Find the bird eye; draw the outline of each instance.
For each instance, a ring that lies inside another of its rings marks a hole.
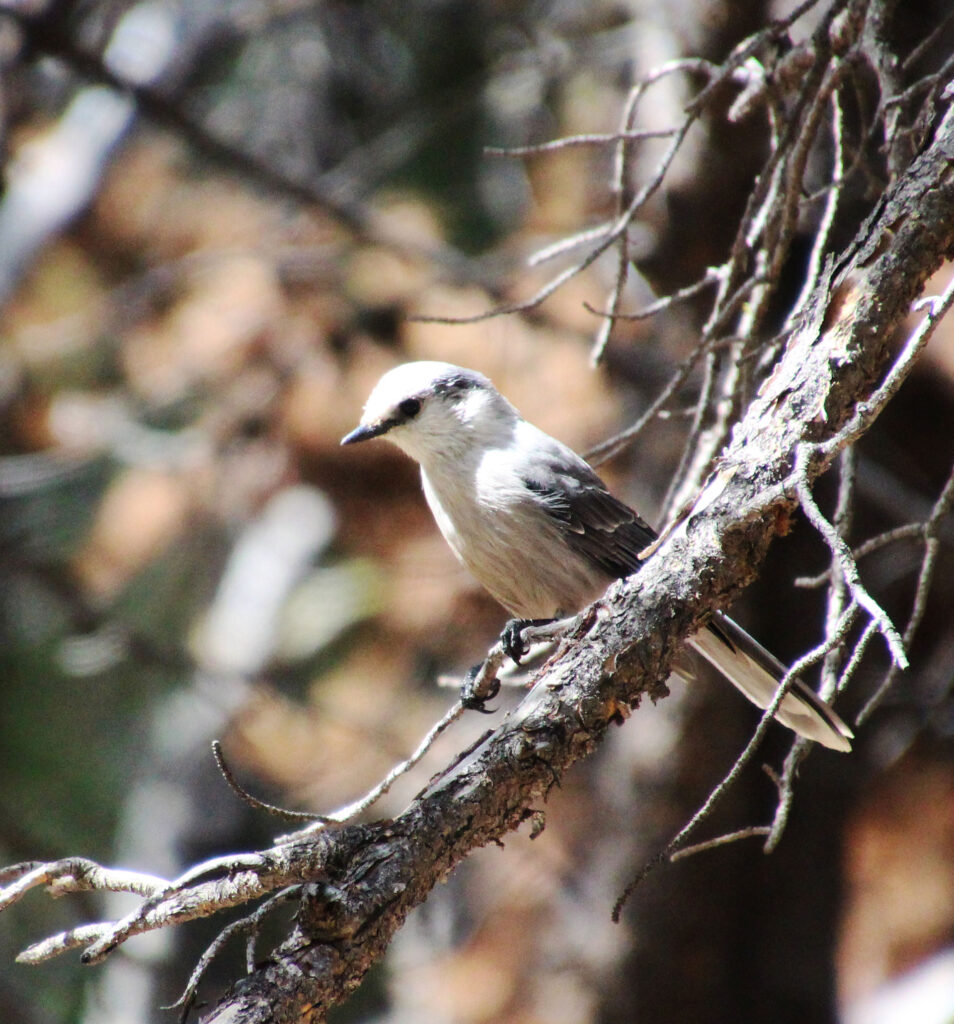
[[[402,415],[407,419],[412,419],[420,412],[421,406],[421,400],[414,398],[409,398],[400,402],[398,407]]]

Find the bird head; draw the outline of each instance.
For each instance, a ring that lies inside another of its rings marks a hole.
[[[340,444],[345,445],[384,436],[423,465],[437,456],[459,456],[471,448],[491,444],[510,435],[519,416],[516,411],[496,390],[488,378],[478,372],[443,362],[419,361],[400,365],[385,373],[369,396],[358,427],[343,438]]]

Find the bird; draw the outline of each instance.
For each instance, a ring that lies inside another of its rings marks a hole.
[[[528,422],[483,373],[444,362],[425,360],[402,363],[387,371],[370,392],[357,427],[341,439],[342,446],[384,437],[419,464],[424,495],[438,527],[454,554],[484,588],[514,617],[503,634],[505,648],[519,662],[521,627],[573,615],[600,597],[614,580],[630,576],[641,567],[640,554],[658,538],[656,532],[628,505],[616,498],[591,466],[565,444]],[[724,613],[718,612],[686,642],[762,710],[771,706],[786,670],[782,663]],[[795,678],[774,716],[795,733],[838,751],[850,751],[853,733],[833,709],[800,680]]]

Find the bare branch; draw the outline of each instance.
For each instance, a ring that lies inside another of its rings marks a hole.
[[[748,838],[767,835],[772,831],[769,826],[751,826],[675,851],[670,858],[672,863],[700,853]]]
[[[844,156],[843,117],[837,84],[831,91],[833,158],[830,182],[827,188],[824,210],[815,236],[801,293],[793,305],[787,324],[791,326],[807,304],[820,277],[826,252],[840,197],[844,175]]]
[[[572,234],[538,251],[529,257],[527,261],[528,266],[534,267],[558,257],[572,249],[604,237],[612,228],[612,222],[605,222]]]
[[[915,331],[911,334],[902,351],[892,364],[882,384],[868,400],[860,403],[850,421],[831,438],[813,447],[812,456],[827,459],[858,439],[871,425],[897,391],[907,376],[914,361],[928,342],[937,326],[954,304],[954,278],[942,295],[922,298],[914,305],[916,309],[928,308],[928,312]],[[846,292],[852,293],[857,283],[849,280],[845,285]]]
[[[764,712],[756,729],[743,750],[722,780],[714,787],[705,801],[662,851],[646,863],[641,870],[626,887],[614,905],[612,915],[614,921],[618,921],[625,903],[636,888],[656,867],[668,860],[672,860],[677,852],[683,849],[694,831],[710,817],[715,806],[731,788],[754,756],[785,697],[797,679],[807,669],[821,661],[834,644],[841,642],[838,636],[829,639],[796,661],[781,680],[772,702]]]
[[[797,494],[802,509],[829,546],[854,600],[865,609],[876,623],[888,646],[894,660],[899,667],[906,669],[908,662],[902,638],[887,615],[862,584],[856,564],[847,545],[834,526],[825,519],[811,493],[808,481],[808,462],[811,457],[809,446],[799,446],[792,475],[792,484]]]
[[[839,537],[844,541],[850,531],[853,506],[856,461],[853,448],[847,448],[841,454],[839,465],[839,483],[838,496],[832,522],[833,527]],[[845,578],[839,567],[837,560],[833,554],[829,570],[829,585],[827,599],[825,626],[827,636],[832,636],[838,629],[842,619],[848,594]],[[822,693],[830,696],[836,685],[842,650],[841,644],[835,646],[826,654],[822,669]]]
[[[282,843],[296,841],[328,824],[348,822],[371,807],[390,790],[395,781],[413,768],[425,755],[443,732],[460,717],[465,709],[459,700],[445,714],[428,732],[413,753],[405,760],[394,766],[377,785],[362,797],[325,816],[309,815],[314,821],[313,825],[290,835],[279,837],[277,841]]]
[[[779,796],[772,824],[763,850],[770,854],[778,846],[787,825],[794,797],[794,783],[798,768],[811,749],[811,744],[798,737],[793,743],[784,763],[781,777],[769,771],[770,776],[776,784]],[[873,619],[869,621],[856,645],[838,683],[833,692],[841,693],[859,665],[869,642],[879,629]],[[854,618],[855,605],[843,616],[844,630],[840,632],[830,650],[834,650],[841,645]]]
[[[903,637],[905,645],[910,645],[916,633],[924,614],[928,593],[933,579],[939,547],[937,532],[940,523],[949,513],[954,502],[954,468],[951,473],[923,528],[924,544],[924,553],[918,577],[912,609]],[[897,674],[897,667],[892,665],[876,691],[869,699],[856,718],[858,724],[862,724],[880,704],[893,684]]]
[[[254,971],[254,941],[267,915],[279,905],[300,896],[301,886],[291,886],[266,900],[252,913],[226,926],[202,954],[193,971],[182,994],[173,1006],[181,1008],[180,1019],[184,1024],[195,1002],[199,984],[214,960],[229,941],[236,935],[246,935],[248,939],[247,973]]]
[[[16,880],[0,891],[0,912],[20,900],[29,890],[38,886],[47,886],[58,895],[73,892],[98,890],[103,891],[126,892],[144,896],[152,896],[161,891],[170,884],[165,880],[153,875],[125,870],[104,868],[89,859],[74,857],[39,865],[29,865]],[[7,875],[17,875],[17,867],[6,870]]]
[[[925,524],[920,522],[907,524],[883,532],[854,547],[851,551],[852,558],[857,562],[867,555],[899,541],[917,538],[923,538],[925,530]],[[793,586],[805,589],[813,589],[823,585],[830,579],[830,569],[814,577],[799,577],[793,580]]]
[[[230,789],[245,803],[253,809],[284,818],[294,820],[319,821],[325,823],[332,820],[316,814],[285,809],[261,800],[250,793],[239,784],[223,755],[221,744],[218,740],[214,740],[211,745],[214,758],[218,768]]]
[[[623,141],[628,142],[671,137],[679,128],[662,129],[622,130],[611,133],[578,134],[559,138],[547,142],[515,147],[484,147],[484,154],[511,157],[523,157],[558,151],[568,148],[584,146],[600,146],[617,143]]]
[[[600,310],[585,302],[583,307],[595,315],[621,321],[638,321],[650,318],[689,298],[693,297],[720,280],[720,271],[716,268],[709,268],[704,276],[696,282],[656,300],[635,313],[624,313]]]

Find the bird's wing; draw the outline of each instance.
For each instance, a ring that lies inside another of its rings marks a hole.
[[[640,568],[639,553],[657,537],[654,530],[629,507],[611,495],[603,482],[586,463],[562,447],[541,460],[539,450],[531,472],[524,466],[523,483],[561,529],[568,546],[611,578],[624,578]],[[724,614],[718,612],[701,631],[688,639],[688,644],[712,664],[761,709],[770,706],[786,669],[775,657]],[[843,751],[850,750],[851,732],[837,714],[800,680],[794,680],[775,717],[791,729],[830,748]]]
[[[539,459],[522,474],[523,483],[537,501],[560,528],[569,547],[611,578],[623,578],[640,569],[639,553],[657,538],[653,529],[630,508],[611,494],[604,483],[590,467],[576,456],[569,460],[568,451],[555,453],[554,457]]]

